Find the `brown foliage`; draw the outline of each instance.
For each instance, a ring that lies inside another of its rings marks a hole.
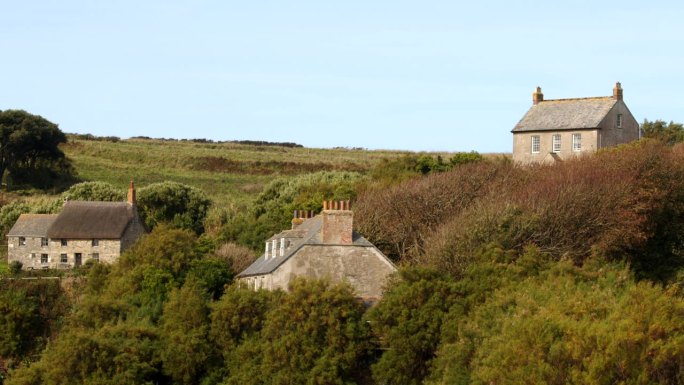
[[[468,207],[477,199],[490,194],[493,185],[505,183],[516,170],[509,163],[488,163],[465,164],[450,171],[410,180],[390,188],[372,189],[361,194],[355,205],[355,224],[358,230],[373,242],[390,257],[396,260],[402,260],[419,255],[423,250],[424,241],[436,228]]]
[[[395,258],[427,264],[459,275],[472,259],[485,249],[494,245],[505,250],[521,251],[526,245],[534,244],[542,251],[558,259],[566,258],[580,264],[592,254],[618,258],[627,257],[636,269],[653,278],[663,279],[684,261],[679,253],[684,242],[684,146],[667,147],[651,141],[642,141],[581,158],[551,165],[541,165],[523,168],[497,164],[482,164],[458,168],[454,171],[407,182],[385,191],[371,191],[361,197],[357,205],[359,228],[366,236]]]
[[[251,249],[231,242],[226,242],[216,250],[216,255],[230,264],[232,269],[236,274],[241,272],[244,270],[254,261],[255,257],[254,253]]]

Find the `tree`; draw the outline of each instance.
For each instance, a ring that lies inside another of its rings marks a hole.
[[[657,120],[652,122],[645,119],[641,127],[644,137],[653,138],[663,141],[666,143],[671,144],[684,141],[684,126],[680,123],[675,123],[671,121],[668,123],[662,120]]]
[[[0,181],[4,177],[7,170],[12,181],[18,184],[26,184],[41,188],[53,187],[60,180],[73,178],[73,169],[58,145],[67,141],[65,134],[59,130],[57,125],[37,115],[33,115],[22,110],[0,111]]]
[[[204,226],[203,222],[207,214],[211,202],[204,192],[197,188],[176,182],[167,181],[159,183],[151,184],[139,190],[137,200],[141,214],[148,226],[152,228],[163,222],[173,227],[191,230],[198,234],[204,232]]]

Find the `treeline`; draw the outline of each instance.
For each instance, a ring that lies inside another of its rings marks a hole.
[[[400,158],[364,175],[347,172],[324,172],[274,180],[247,210],[232,211],[223,218],[207,218],[202,224],[209,232],[187,230],[163,215],[154,229],[112,266],[92,265],[86,269],[87,278],[68,301],[69,310],[51,314],[51,327],[29,328],[36,311],[21,311],[0,319],[0,346],[18,346],[0,352],[9,384],[353,384],[477,384],[512,383],[583,384],[591,383],[684,384],[684,145],[644,140],[561,163],[520,168],[503,159],[454,162],[432,158],[431,164],[452,164],[422,173],[417,157]],[[322,281],[295,281],[288,293],[241,290],[233,278],[254,258],[246,247],[261,250],[264,238],[289,226],[292,210],[319,210],[323,199],[353,199],[355,227],[400,266],[379,303],[369,309],[356,300],[350,286]],[[14,309],[16,300],[3,294],[0,309]],[[20,302],[38,301],[38,297],[26,294]],[[25,349],[10,341],[28,341]]]

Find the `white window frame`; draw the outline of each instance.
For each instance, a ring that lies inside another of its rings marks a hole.
[[[68,263],[68,254],[66,253],[61,253],[60,256],[60,263]]]
[[[616,127],[618,128],[622,128],[623,126],[623,114],[617,114],[616,119]]]
[[[45,237],[41,238],[41,247],[45,247],[49,246],[49,242],[48,238],[43,238]]]
[[[540,146],[541,140],[539,135],[532,135],[531,138],[531,153],[536,154],[540,153]]]
[[[281,257],[284,256],[285,250],[285,239],[283,238],[281,238],[280,243],[280,255]]]
[[[275,258],[277,255],[278,241],[279,240],[276,239],[272,240],[272,249],[271,247],[272,254],[272,258]]]
[[[42,253],[41,256],[41,264],[48,264],[49,262],[49,255],[45,253]]]
[[[559,134],[553,134],[552,137],[552,152],[555,153],[560,153],[561,151],[561,135]]]
[[[575,152],[580,152],[581,150],[581,133],[575,133],[573,134],[572,135],[572,150]]]

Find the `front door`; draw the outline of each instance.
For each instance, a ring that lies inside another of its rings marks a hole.
[[[82,262],[82,254],[80,253],[75,253],[75,266],[81,266]]]

